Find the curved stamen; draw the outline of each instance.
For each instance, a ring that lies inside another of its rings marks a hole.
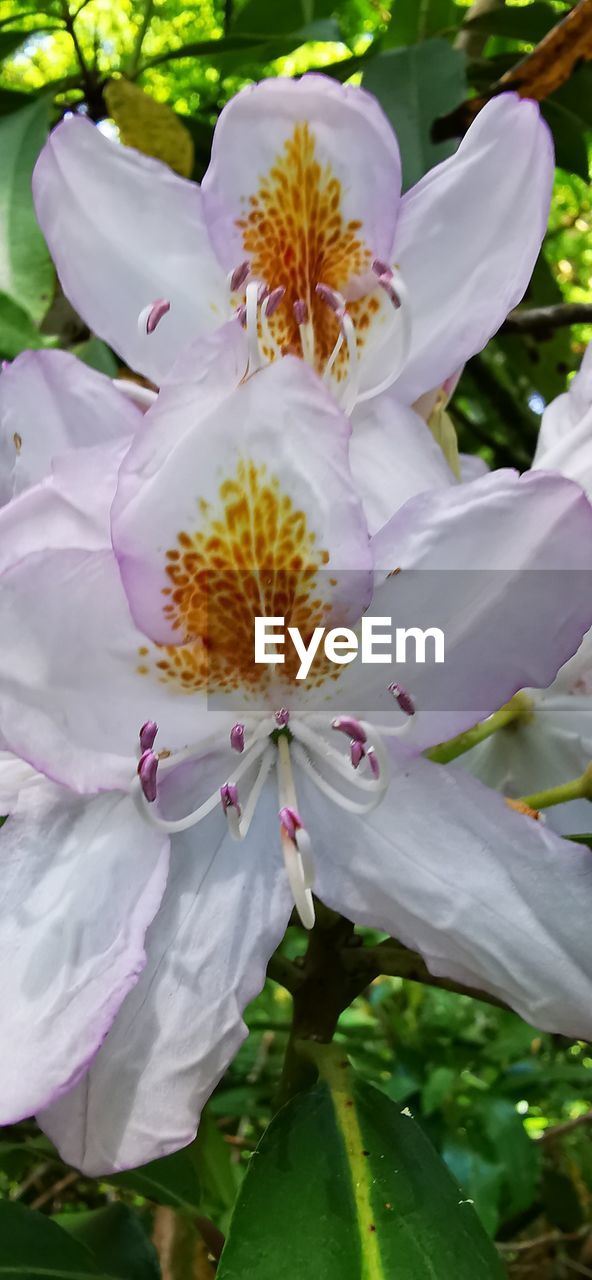
[[[333,720],[331,728],[344,733],[353,740],[363,744],[367,741],[367,736],[360,721],[353,717],[347,716],[340,716]]]
[[[377,278],[380,285],[384,290],[395,308],[399,309],[401,305],[401,300],[399,295],[393,284],[394,276],[393,270],[385,263],[376,258],[372,264],[372,269]]]
[[[394,682],[388,685],[388,690],[393,696],[397,702],[400,708],[406,715],[411,716],[415,715],[415,704],[408,691],[397,683]]]
[[[250,273],[250,262],[247,260],[237,266],[229,276],[229,288],[232,293],[236,292],[245,284]]]
[[[230,742],[231,746],[236,752],[241,753],[244,751],[245,739],[245,724],[237,722],[232,728],[230,734]]]
[[[152,748],[156,739],[158,728],[157,724],[153,721],[149,720],[142,725],[139,734],[140,750],[143,753]]]
[[[196,825],[212,812],[220,804],[221,792],[218,788],[199,806],[183,818],[172,820],[161,818],[157,811],[147,807],[143,791],[140,786],[139,800],[142,804],[143,812],[148,815],[151,822],[156,828],[169,834],[173,834],[185,831]],[[266,740],[259,740],[246,752],[237,768],[233,772],[231,783],[225,784],[236,787],[241,778],[253,764],[257,762],[266,751],[268,745]],[[176,758],[172,756],[166,763],[178,764],[184,753],[179,752]],[[192,758],[189,754],[184,758]]]
[[[239,839],[245,839],[254,816],[255,810],[267,779],[275,760],[275,749],[269,744],[261,757],[257,776],[253,783],[243,810],[239,825]]]
[[[361,742],[357,740],[351,741],[350,754],[351,763],[353,768],[357,769],[365,756],[364,748]]]
[[[312,854],[310,840],[298,814],[297,801],[290,757],[290,746],[286,737],[279,737],[278,742],[278,785],[280,805],[280,836],[285,865],[295,905],[303,926],[309,930],[313,927],[315,919],[314,903],[311,890],[312,882]]]
[[[147,802],[151,804],[155,802],[157,797],[157,772],[159,763],[158,756],[149,749],[144,751],[140,758],[138,765],[137,772],[143,794]]]
[[[371,812],[377,805],[383,797],[386,786],[375,793],[375,797],[367,802],[361,802],[353,799],[338,790],[322,776],[316,768],[305,750],[298,742],[293,742],[292,747],[294,758],[318,789],[340,807],[349,812],[357,815],[361,815]]]
[[[379,740],[371,727],[364,722],[359,722],[363,732],[372,734],[374,740],[373,745],[379,764],[387,775],[387,779],[379,778],[376,774],[371,778],[352,772],[352,764],[356,770],[363,756],[368,754],[370,747],[365,749],[362,743],[352,743],[350,762],[320,734],[311,729],[304,721],[294,720],[291,725],[293,734],[319,762],[330,768],[348,783],[350,789],[372,793],[381,798],[388,786],[388,763],[384,748],[379,746]],[[352,750],[355,745],[360,746],[362,753],[354,764],[354,756],[358,755]]]
[[[274,717],[276,725],[281,728],[288,725],[290,718],[290,712],[285,708],[281,707],[274,713]]]
[[[351,412],[358,398],[358,387],[359,383],[357,338],[354,324],[347,310],[346,302],[343,295],[323,282],[319,282],[315,287],[316,294],[335,314],[339,321],[341,342],[335,345],[324,371],[325,378],[332,368],[341,346],[345,340],[348,354],[348,374],[342,393],[342,406],[346,415]]]
[[[251,281],[246,286],[246,323],[248,358],[248,370],[250,375],[260,370],[265,364],[260,346],[258,330],[259,307],[261,302],[265,300],[265,297],[261,298],[261,282]]]
[[[387,291],[393,305],[390,331],[381,336],[381,346],[385,348],[393,330],[399,333],[399,348],[397,357],[393,362],[388,373],[381,381],[357,396],[357,404],[373,398],[389,388],[396,381],[408,359],[411,342],[411,316],[408,292],[400,273],[392,272],[392,281],[396,280],[396,289],[389,279]]]
[[[303,298],[298,298],[293,305],[293,313],[299,332],[301,342],[302,356],[307,363],[314,367],[315,355],[315,341],[314,328],[307,303]]]
[[[162,319],[170,310],[171,304],[169,300],[163,299],[158,299],[144,307],[138,317],[138,327],[141,333],[145,333],[149,335],[153,333]]]

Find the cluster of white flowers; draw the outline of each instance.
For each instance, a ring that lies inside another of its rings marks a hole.
[[[552,146],[535,104],[503,94],[482,110],[457,152],[401,197],[398,144],[377,103],[366,92],[311,74],[298,82],[276,79],[243,91],[222,112],[202,189],[103,136],[88,120],[72,115],[54,131],[36,166],[36,209],[66,294],[86,321],[144,381],[110,381],[61,351],[26,352],[0,377],[0,735],[1,889],[0,1122],[35,1114],[68,1162],[94,1174],[144,1163],[192,1140],[202,1107],[246,1034],[241,1011],[258,990],[295,905],[306,928],[314,924],[314,896],[352,921],[385,930],[422,953],[431,972],[490,991],[541,1027],[581,1036],[592,1033],[587,931],[592,887],[590,851],[567,842],[460,768],[431,763],[424,752],[497,712],[519,689],[547,687],[508,747],[493,737],[474,766],[516,796],[583,769],[591,745],[585,669],[567,666],[592,624],[592,593],[581,586],[592,563],[592,509],[580,485],[591,485],[592,394],[586,370],[545,416],[536,466],[524,477],[506,469],[458,481],[420,413],[492,334],[524,293],[544,234],[553,172]],[[327,665],[321,651],[302,680],[295,664],[254,665],[253,618],[280,616],[306,638],[318,624],[356,629],[367,613],[443,627],[446,661],[417,667],[408,688],[403,665]]]

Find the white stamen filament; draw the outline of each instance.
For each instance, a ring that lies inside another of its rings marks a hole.
[[[251,375],[264,367],[265,362],[260,346],[258,329],[259,325],[260,291],[261,285],[259,281],[250,281],[246,288],[246,323],[248,358],[248,370]]]
[[[389,388],[396,381],[408,359],[411,342],[411,318],[408,292],[400,273],[393,273],[394,284],[400,303],[398,307],[393,306],[389,329],[399,332],[399,348],[397,357],[390,366],[388,374],[377,384],[357,395],[356,403],[361,403],[373,398]],[[384,336],[380,345],[386,344]]]
[[[147,811],[151,822],[156,828],[169,834],[175,834],[187,830],[196,825],[212,812],[220,803],[220,792],[219,787],[196,809],[181,819],[169,820],[162,818],[155,809],[155,804],[148,806],[139,784],[135,789],[137,798],[140,802],[143,812]],[[265,741],[259,740],[245,753],[227,781],[236,785],[249,768],[261,758],[268,748]],[[181,763],[183,759],[195,758],[196,752],[187,748],[187,751],[176,753],[163,763],[172,766]],[[248,800],[245,807],[245,814],[248,807]]]
[[[292,764],[297,764],[322,794],[347,812],[359,815],[369,813],[380,803],[389,785],[389,770],[387,754],[375,726],[347,716],[331,720],[327,716],[313,715],[304,720],[294,719],[282,708],[273,715],[266,714],[244,726],[248,735],[245,752],[237,758],[230,741],[226,740],[233,767],[228,777],[209,797],[187,815],[178,819],[166,819],[159,813],[159,791],[157,782],[156,797],[148,800],[139,777],[134,780],[132,793],[139,809],[155,828],[170,835],[186,831],[200,822],[221,805],[231,837],[238,841],[246,838],[271,771],[277,767],[280,842],[286,870],[297,911],[305,928],[312,929],[315,919],[313,895],[314,866],[310,837],[300,817]],[[186,762],[197,762],[210,748],[220,749],[220,736],[216,735],[209,741],[168,754],[160,752],[158,778]],[[347,739],[351,732],[363,751],[359,770],[353,769],[351,758],[327,740],[337,727]],[[252,780],[245,794],[238,784],[250,771]],[[145,737],[153,722],[148,722],[140,731]],[[346,785],[334,785],[326,773],[333,774],[337,783]]]
[[[357,790],[383,794],[388,784],[388,773],[385,780],[384,775],[387,771],[387,762],[384,749],[373,741],[368,743],[374,748],[381,767],[381,776],[377,779],[363,775],[353,770],[350,760],[331,744],[301,721],[291,721],[291,728],[294,735],[305,747],[342,777]]]
[[[285,866],[296,908],[303,926],[309,930],[314,926],[315,918],[314,904],[311,890],[313,870],[310,841],[306,832],[302,827],[297,831],[295,839],[291,838],[284,827],[280,825],[280,836]],[[290,745],[286,736],[282,735],[278,737],[278,788],[280,809],[286,806],[297,812],[298,806],[290,758]]]
[[[397,380],[408,358],[411,340],[411,322],[408,293],[399,272],[385,267],[385,276],[388,271],[388,285],[379,277],[378,286],[383,288],[390,301],[391,314],[386,333],[381,331],[375,341],[388,351],[389,371],[379,383],[360,392],[361,368],[355,324],[348,311],[346,301],[341,293],[321,283],[315,287],[316,293],[334,313],[339,322],[338,337],[321,373],[324,382],[330,382],[334,367],[345,344],[347,351],[347,368],[342,382],[333,390],[346,414],[350,415],[356,404],[366,401],[386,390]],[[274,336],[267,307],[273,311],[280,305],[283,286],[271,291],[264,282],[248,279],[245,291],[245,301],[235,313],[247,331],[248,374],[257,373],[266,363],[261,340],[275,360],[284,354]],[[294,304],[303,360],[314,368],[316,345],[311,309],[301,300]],[[390,350],[389,343],[394,332],[399,338],[394,352]]]

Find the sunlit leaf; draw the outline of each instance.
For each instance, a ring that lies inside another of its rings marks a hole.
[[[329,1280],[411,1280],[430,1275],[432,1280],[500,1280],[504,1272],[475,1214],[415,1121],[382,1093],[356,1077],[335,1050],[327,1049],[319,1064],[324,1078],[315,1088],[293,1099],[272,1121],[250,1163],[238,1200],[217,1274],[218,1280],[277,1280],[278,1276],[302,1277],[312,1273]]]
[[[31,177],[34,163],[48,133],[49,105],[47,99],[41,98],[18,111],[0,118],[0,291],[9,296],[36,321],[40,321],[47,310],[52,296],[54,274],[50,258],[34,213],[31,189]]]
[[[113,1203],[102,1208],[85,1212],[65,1213],[54,1216],[53,1220],[76,1241],[87,1248],[103,1271],[117,1280],[160,1280],[161,1273],[156,1252],[137,1214],[127,1206],[120,1203]]]
[[[435,120],[461,102],[466,92],[465,64],[464,55],[443,40],[435,39],[404,49],[393,49],[378,55],[368,66],[364,74],[364,86],[378,98],[397,135],[402,156],[404,185],[407,189],[435,164],[453,152],[456,144],[432,142],[432,127]]]

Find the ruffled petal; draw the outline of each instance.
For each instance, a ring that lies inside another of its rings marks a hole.
[[[29,555],[3,574],[0,593],[0,627],[3,639],[3,660],[0,675],[0,722],[9,748],[49,777],[83,793],[116,788],[129,790],[136,773],[139,727],[150,718],[159,724],[158,750],[169,750],[204,741],[217,732],[228,733],[233,717],[208,707],[206,697],[165,680],[158,664],[163,656],[133,625],[113,552],[73,549]]]
[[[5,367],[0,376],[0,501],[20,493],[50,475],[52,460],[68,450],[86,448],[117,441],[129,441],[142,422],[142,414],[126,395],[120,394],[114,382],[65,351],[26,351]]]
[[[520,301],[528,284],[546,227],[554,170],[553,145],[536,103],[507,93],[493,99],[482,109],[454,155],[433,169],[402,198],[393,254],[406,285],[410,300],[412,327],[410,356],[396,386],[400,398],[409,403],[447,378],[485,345],[511,310]]]
[[[374,535],[409,499],[426,490],[447,488],[455,484],[455,478],[441,450],[422,418],[411,409],[398,403],[392,393],[385,393],[356,408],[352,415],[352,435],[350,447],[350,463],[354,482],[361,496],[370,533]]]
[[[113,347],[129,366],[159,384],[181,348],[198,333],[211,331],[229,317],[230,307],[227,280],[212,251],[203,217],[199,187],[175,175],[166,165],[109,140],[87,120],[71,115],[53,131],[37,163],[32,181],[37,214],[67,297],[92,330]],[[138,331],[138,316],[156,299],[170,300],[170,310],[152,334]]]
[[[444,662],[435,662],[433,641],[426,645],[426,661],[413,661],[414,649],[410,643],[408,660],[383,667],[353,663],[339,680],[338,691],[345,697],[351,684],[350,698],[365,718],[386,714],[393,724],[398,713],[387,687],[394,680],[409,691],[418,710],[405,728],[409,741],[422,748],[450,738],[495,711],[520,688],[549,686],[562,664],[575,652],[592,619],[592,508],[576,484],[542,471],[521,476],[509,471],[497,471],[469,484],[421,495],[411,500],[373,540],[377,568],[389,574],[375,592],[370,614],[391,619],[393,628],[441,628],[445,641]]]
[[[168,863],[168,839],[146,825],[129,798],[113,793],[86,802],[46,783],[41,791],[26,790],[17,809],[0,830],[1,891],[0,948],[3,978],[0,995],[3,1047],[0,1069],[0,1124],[12,1123],[53,1102],[76,1083],[99,1048],[125,996],[135,984],[145,964],[144,935],[157,910],[164,890]]]
[[[185,1146],[195,1135],[201,1109],[247,1034],[241,1013],[263,986],[267,961],[285,932],[292,904],[279,849],[276,801],[272,790],[259,801],[255,825],[243,847],[231,840],[220,810],[185,836],[173,838],[171,873],[163,903],[147,941],[149,961],[138,986],[126,1001],[96,1061],[78,1087],[38,1118],[66,1161],[93,1176],[142,1164]]]
[[[326,904],[355,922],[383,930],[422,954],[432,974],[487,991],[511,1005],[526,1020],[544,1030],[587,1038],[592,1034],[590,991],[592,964],[589,943],[589,919],[592,906],[592,863],[588,850],[562,841],[542,825],[510,809],[502,798],[455,769],[433,765],[421,759],[394,762],[393,782],[383,803],[366,818],[358,818],[327,805],[308,781],[302,788],[302,809],[316,847],[316,893]]]

